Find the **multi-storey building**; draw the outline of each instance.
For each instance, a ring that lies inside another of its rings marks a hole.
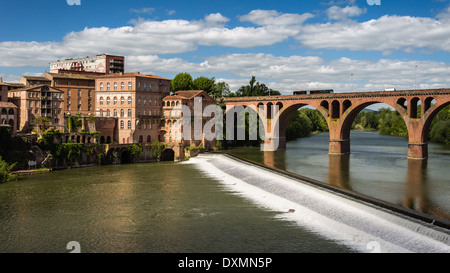
[[[59,73],[51,73],[47,72],[42,77],[51,81],[51,86],[59,90],[63,91],[64,105],[63,112],[68,115],[79,114],[89,116],[89,115],[93,116],[95,109],[95,80],[96,76],[79,74]]]
[[[122,56],[117,56],[102,54],[92,57],[81,58],[60,60],[50,63],[50,73],[71,73],[88,72],[102,74],[123,73],[125,65],[125,58]]]
[[[19,82],[20,83],[27,87],[35,85],[51,85],[51,80],[47,78],[43,77],[29,76],[22,76]]]
[[[161,120],[161,108],[162,98],[170,94],[170,79],[167,79],[152,75],[145,75],[138,73],[117,73],[98,77],[95,84],[96,88],[96,104],[95,117],[108,117],[117,119],[117,132],[114,136],[110,135],[103,135],[105,139],[110,139],[114,142],[121,144],[132,143],[149,143],[156,139],[161,139],[159,128],[159,124]]]
[[[0,77],[0,126],[5,126],[10,127],[12,133],[15,134],[17,130],[18,111],[18,107],[13,103],[9,101],[8,95],[8,91],[24,87],[22,84],[12,83],[4,83]]]
[[[215,105],[216,101],[205,92],[201,90],[194,90],[192,91],[177,91],[174,95],[164,97],[162,102],[163,118],[160,129],[163,136],[163,141],[167,143],[176,144],[182,143],[185,146],[197,146],[201,145],[205,147],[213,147],[214,145],[213,141],[208,141],[205,137],[205,124],[213,117],[204,117],[203,115],[206,107],[210,105]],[[182,109],[184,105],[186,109]]]
[[[49,122],[48,126],[55,129],[64,130],[63,96],[63,92],[60,90],[47,85],[34,85],[9,91],[8,95],[10,101],[14,103],[19,109],[17,121],[17,130],[23,132],[30,132],[34,129],[39,131],[39,124],[37,121],[38,117],[46,117]]]

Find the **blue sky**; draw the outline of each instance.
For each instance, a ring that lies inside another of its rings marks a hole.
[[[332,88],[339,92],[380,90],[393,87],[401,89],[450,87],[450,0],[381,0],[381,5],[369,5],[366,0],[304,1],[281,0],[277,1],[195,1],[81,0],[81,5],[69,5],[66,0],[37,0],[2,1],[2,14],[0,21],[0,74],[4,81],[18,81],[21,75],[39,75],[48,70],[48,63],[58,59],[90,56],[102,53],[122,55],[126,56],[126,70],[172,78],[179,72],[189,72],[195,77],[203,75],[227,82],[233,90],[248,82],[252,75],[272,88],[285,93],[301,89]]]

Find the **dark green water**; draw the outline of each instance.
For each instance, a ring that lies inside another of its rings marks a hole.
[[[60,171],[49,174],[23,178],[19,181],[0,185],[0,252],[70,252],[65,248],[70,241],[80,242],[81,252],[143,252],[147,253],[198,252],[230,252],[234,253],[245,252],[347,252],[351,250],[306,230],[274,217],[275,213],[258,207],[252,203],[225,190],[221,184],[198,171],[192,164],[162,163],[108,166]]]
[[[404,138],[379,135],[377,132],[351,132],[351,154],[344,156],[328,156],[328,149],[329,135],[325,133],[288,142],[286,151],[266,152],[261,152],[259,148],[241,148],[233,149],[232,153],[255,161],[286,170],[324,182],[396,204],[448,220],[450,220],[450,147],[433,143],[429,144],[429,160],[407,160],[408,141]]]

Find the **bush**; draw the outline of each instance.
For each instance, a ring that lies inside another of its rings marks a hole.
[[[15,163],[13,164],[9,164],[5,161],[3,160],[1,156],[0,157],[0,183],[17,180],[17,175],[12,175],[11,172],[15,165]]]

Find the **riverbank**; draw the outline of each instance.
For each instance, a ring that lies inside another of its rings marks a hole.
[[[429,219],[425,216],[390,205],[383,201],[329,187],[320,182],[281,170],[234,156],[222,153],[210,153],[202,155],[191,162],[201,171],[222,182],[228,190],[249,199],[263,207],[268,208],[279,213],[279,218],[294,222],[332,240],[336,240],[361,252],[366,252],[371,242],[377,242],[381,248],[381,252],[450,252],[450,230],[437,223],[440,219]]]

